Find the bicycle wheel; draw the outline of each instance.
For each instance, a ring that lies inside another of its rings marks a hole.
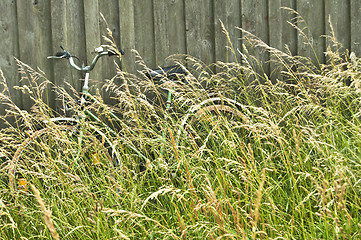
[[[241,126],[246,126],[251,120],[250,118],[251,114],[247,107],[234,100],[228,98],[212,97],[196,105],[192,106],[182,120],[178,131],[177,140],[179,145],[181,140],[185,144],[189,144],[198,150],[201,149],[211,149],[215,146],[223,143],[225,139],[239,138],[241,136],[246,136],[245,129]]]
[[[93,174],[97,166],[102,166],[111,167],[119,164],[119,155],[115,150],[114,144],[99,130],[89,127],[83,130],[79,131],[79,127],[74,120],[72,125],[67,122],[53,121],[51,125],[35,132],[28,138],[20,144],[12,158],[8,167],[9,183],[9,189],[27,191],[28,189],[27,185],[29,181],[34,181],[51,182],[55,181],[63,176],[81,176]]]

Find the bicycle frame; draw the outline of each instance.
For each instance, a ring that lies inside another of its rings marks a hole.
[[[78,124],[80,121],[84,122],[87,117],[100,126],[108,132],[112,137],[116,137],[122,143],[127,145],[127,147],[147,162],[149,162],[149,159],[139,151],[136,147],[129,143],[125,143],[124,139],[121,138],[116,132],[93,113],[89,110],[84,107],[86,102],[89,101],[93,103],[100,103],[89,91],[89,79],[90,73],[94,68],[99,58],[103,56],[120,55],[116,54],[112,51],[105,51],[102,46],[95,49],[97,54],[94,58],[89,66],[85,66],[81,67],[75,64],[73,57],[68,51],[66,51],[61,47],[65,51],[56,54],[56,56],[49,56],[48,58],[62,59],[63,58],[67,59],[72,67],[77,70],[85,73],[84,83],[81,92],[80,109],[77,113],[78,118],[54,118],[49,121],[56,122],[66,121]],[[184,75],[186,73],[183,69],[178,66],[172,66],[164,68],[165,69],[160,68],[156,70],[149,70],[146,75],[152,79],[161,78],[165,76],[172,78],[178,74]],[[172,102],[173,89],[167,89],[165,109],[165,112],[164,116],[165,120],[169,119],[169,112]],[[114,120],[118,123],[123,127],[131,129],[113,113],[109,111],[108,113],[110,118]],[[165,125],[164,130],[162,134],[162,141],[165,141],[167,132]],[[163,149],[160,149],[160,155],[163,156]],[[80,130],[80,142],[83,133]],[[121,56],[124,52],[120,51]],[[95,126],[91,126],[91,127],[95,129]],[[185,124],[182,122],[183,126]]]
[[[100,57],[109,55],[107,56],[118,55],[113,52],[108,51],[104,51],[102,47],[96,49],[97,54],[94,58],[92,62],[89,66],[80,67],[74,63],[73,56],[67,51],[66,51],[61,47],[64,51],[56,54],[56,56],[49,56],[48,59],[60,59],[64,58],[69,60],[70,65],[74,68],[79,71],[85,72],[85,77],[84,82],[81,93],[80,107],[81,111],[77,113],[78,119],[73,117],[69,118],[60,117],[49,119],[51,120],[46,122],[71,122],[77,124],[79,123],[79,120],[85,120],[87,117],[98,124],[106,130],[113,137],[118,137],[117,133],[110,127],[89,110],[82,108],[88,100],[93,103],[100,103],[89,91],[89,81],[90,71],[93,70],[96,64]],[[146,161],[150,160],[145,156],[136,148],[128,143],[126,143],[128,147]],[[122,121],[113,113],[109,111],[109,116],[117,122],[122,124]],[[83,133],[80,129],[80,134],[79,138],[81,143]],[[104,138],[105,134],[98,130],[97,132]],[[124,142],[120,137],[119,139],[123,144]],[[90,127],[95,129],[95,126],[90,125]],[[123,54],[123,52],[120,53]]]

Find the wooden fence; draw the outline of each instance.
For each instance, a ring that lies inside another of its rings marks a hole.
[[[135,54],[129,50],[136,49],[144,59],[148,66],[153,67],[166,64],[166,57],[178,53],[187,53],[208,63],[233,60],[225,47],[229,45],[221,27],[220,19],[230,33],[231,40],[235,48],[240,48],[241,32],[234,27],[238,26],[253,33],[271,46],[282,49],[287,45],[293,54],[312,56],[310,48],[305,47],[304,39],[287,21],[293,22],[294,15],[281,7],[287,7],[297,10],[308,25],[317,56],[323,61],[327,42],[322,36],[330,32],[329,17],[332,21],[337,39],[346,48],[360,54],[361,32],[360,27],[361,19],[361,0],[105,0],[1,0],[0,5],[0,30],[1,34],[0,57],[0,66],[7,80],[13,101],[22,109],[29,109],[31,102],[13,87],[21,84],[14,57],[35,68],[40,67],[51,81],[62,87],[66,81],[79,86],[78,75],[68,67],[65,61],[55,63],[45,58],[59,50],[59,44],[63,46],[81,59],[89,62],[93,55],[93,49],[103,43],[102,36],[106,34],[106,26],[100,17],[99,11],[105,16],[117,42],[126,52],[122,66],[128,71],[132,72],[136,71]],[[113,60],[103,59],[91,77],[99,80],[112,77],[114,73]],[[50,105],[54,107],[54,95],[50,93]],[[260,57],[267,61],[266,54]]]

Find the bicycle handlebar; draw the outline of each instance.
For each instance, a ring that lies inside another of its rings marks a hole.
[[[102,48],[104,47],[99,47],[94,50],[98,53],[97,54],[92,61],[90,65],[82,67],[80,67],[76,64],[75,63],[73,58],[78,58],[72,55],[61,46],[59,47],[64,51],[62,52],[58,52],[54,55],[56,56],[49,56],[46,58],[51,59],[68,59],[71,66],[77,70],[79,71],[83,71],[90,72],[95,66],[97,62],[100,57],[108,55],[109,56],[118,55],[120,55],[115,52],[110,50],[111,51],[107,51]],[[121,50],[119,51],[121,55],[124,55],[124,50]]]

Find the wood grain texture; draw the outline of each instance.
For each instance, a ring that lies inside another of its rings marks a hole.
[[[252,1],[246,0],[242,0],[241,7],[242,5],[242,28],[247,31],[255,35],[262,41],[267,44],[269,44],[269,25],[268,4],[268,0],[256,0]],[[249,46],[251,51],[257,58],[257,63],[256,71],[263,75],[263,73],[269,74],[270,70],[269,61],[269,54],[265,50],[259,47],[255,48],[253,44],[252,46]]]
[[[343,49],[350,49],[351,41],[351,35],[350,12],[350,0],[338,1],[340,0],[326,0],[325,3],[326,30],[326,34],[333,35],[332,30],[329,21],[329,18],[337,41]],[[333,41],[327,40],[326,42],[328,46],[334,45]]]
[[[324,12],[324,1],[301,0],[297,0],[297,7],[298,11],[304,22],[298,24],[303,33],[298,32],[298,54],[303,56],[310,57],[316,65],[323,63],[325,59],[324,52],[326,51],[325,40],[324,35],[326,34],[325,30],[326,20]]]
[[[187,48],[187,53],[194,57],[198,58],[206,64],[210,64],[214,62],[215,58],[215,54],[214,49],[215,49],[214,36],[214,25],[213,2],[210,0],[200,0],[196,1],[190,0],[185,0],[185,18],[186,26]]]
[[[268,9],[269,13],[269,44],[271,47],[291,55],[297,55],[297,31],[294,25],[292,24],[296,24],[295,20],[296,14],[291,10],[296,8],[296,0],[273,0]],[[273,81],[277,79],[282,79],[280,73],[283,69],[282,65],[280,65],[280,54],[276,53],[272,53],[270,56],[270,76]]]
[[[136,63],[136,56],[131,50],[136,49],[149,67],[165,66],[173,63],[166,59],[171,54],[183,53],[191,55],[209,64],[219,61],[231,62],[240,59],[239,53],[236,57],[227,49],[230,45],[226,35],[222,33],[221,20],[229,33],[230,40],[235,49],[242,47],[240,38],[245,37],[234,26],[241,27],[254,34],[270,46],[284,50],[287,45],[292,53],[310,57],[316,62],[325,63],[324,53],[327,45],[332,45],[332,41],[327,41],[321,35],[330,34],[329,17],[330,15],[336,38],[344,48],[361,55],[360,13],[361,1],[357,0],[199,0],[112,0],[105,1],[97,0],[51,0],[23,1],[7,0],[0,3],[2,9],[0,30],[3,43],[0,47],[2,51],[0,65],[7,78],[13,99],[19,106],[29,109],[32,103],[12,87],[16,85],[20,85],[18,71],[12,56],[16,56],[34,68],[38,67],[44,71],[52,82],[58,86],[66,88],[68,82],[78,90],[81,90],[81,73],[71,69],[66,61],[46,60],[46,56],[53,54],[60,50],[60,45],[82,60],[79,64],[88,63],[94,56],[93,49],[103,43],[102,36],[106,34],[106,27],[100,18],[99,12],[103,13],[119,47],[126,51],[120,66],[128,72],[135,73],[141,68]],[[104,80],[115,75],[113,59],[103,57],[90,77],[98,82],[100,87]],[[261,62],[258,68],[259,73],[274,73],[275,66],[269,62],[270,55],[258,47],[254,52]],[[286,22],[291,20],[296,14],[290,14],[280,7],[287,7],[296,9],[304,19],[305,25],[298,23],[297,26],[305,31],[306,35],[299,34]],[[55,94],[49,93],[49,105],[56,109],[62,109],[61,100],[55,101]],[[305,37],[313,44],[313,48],[308,47]],[[103,91],[104,98],[108,98],[107,93]]]
[[[96,54],[94,50],[101,45],[101,38],[100,23],[99,0],[85,0],[84,3],[84,15],[85,27],[86,59],[87,66],[91,63],[93,59]],[[98,67],[103,63],[104,59],[105,58],[101,58],[95,67],[92,71],[90,77],[91,81],[90,87],[90,91],[94,91],[94,88],[99,88],[102,80],[102,68]]]
[[[238,55],[237,57],[237,49],[240,49],[241,45],[241,31],[236,28],[241,26],[241,5],[239,0],[225,0],[223,1],[214,1],[214,9],[215,15],[214,19],[215,31],[215,57],[216,61],[232,62],[240,60]],[[221,23],[223,23],[225,29],[228,33],[228,37],[224,30]]]
[[[61,50],[59,46],[61,45],[73,55],[77,56],[82,61],[77,63],[81,66],[83,61],[85,61],[86,54],[85,53],[85,46],[84,9],[82,0],[77,1],[65,0],[51,0],[51,17],[52,39],[51,38],[52,46],[52,50],[51,54],[55,54],[57,51]],[[53,66],[54,72],[54,84],[59,87],[69,90],[68,83],[77,90],[81,90],[81,82],[79,79],[83,78],[83,74],[71,68],[68,61],[62,60],[49,60]],[[64,108],[64,99],[55,98],[55,110],[61,113]]]
[[[135,41],[135,22],[134,9],[133,0],[118,0],[119,10],[119,16],[120,38],[120,47],[125,50],[125,54],[122,58],[122,65],[124,70],[134,74],[136,70],[136,64],[135,66],[136,59],[135,54],[131,51],[136,48]]]
[[[288,9],[295,9],[296,5],[294,0],[273,0],[269,7],[269,42],[271,46],[283,51],[289,49],[293,55],[297,54],[297,33],[295,28],[290,24],[295,24],[295,19],[296,15],[291,12],[293,11]]]
[[[13,100],[19,107],[22,103],[21,96],[17,91],[13,89],[13,85],[17,85],[19,79],[15,57],[19,58],[18,39],[18,34],[17,25],[18,27],[17,18],[17,12],[16,5],[14,1],[0,1],[0,7],[3,11],[0,15],[0,30],[1,40],[0,49],[1,53],[0,58],[0,67],[4,74],[7,81],[10,93]]]
[[[15,1],[0,1],[0,9],[2,9],[2,14],[0,14],[0,37],[2,44],[0,44],[0,68],[3,73],[9,89],[9,94],[13,101],[17,106],[22,107],[22,97],[20,92],[14,89],[14,86],[19,84],[19,75],[17,69],[18,69],[16,64],[15,57],[19,57],[18,39],[17,20],[17,10]],[[0,113],[3,117],[5,115],[5,111],[8,107],[0,103]],[[0,128],[5,126],[3,121],[0,121]],[[1,79],[2,82],[5,79]]]
[[[357,0],[351,0],[351,27],[350,31],[351,51],[355,52],[356,56],[360,57],[361,55],[361,35],[360,31],[361,25],[361,1]]]
[[[135,23],[133,31],[135,32],[135,49],[137,50],[147,66],[152,68],[156,67],[155,46],[154,28],[153,7],[153,0],[133,0],[134,11],[134,15]]]
[[[110,0],[108,1],[99,1],[99,10],[103,15],[106,21],[106,23],[102,18],[100,21],[100,26],[101,44],[109,44],[104,40],[103,36],[109,37],[107,30],[107,26],[111,32],[114,39],[114,43],[120,48],[120,37],[119,8],[119,4],[118,0]],[[114,61],[120,66],[121,63],[119,59],[115,57],[103,57],[102,62],[98,65],[101,69],[102,73],[100,86],[103,86],[107,79],[112,79],[116,74],[116,69]],[[115,102],[110,94],[112,93],[107,92],[103,89],[101,91],[103,98],[106,103],[115,104]]]
[[[155,45],[155,60],[157,66],[163,66],[175,64],[166,58],[170,56],[170,55],[175,54],[186,54],[186,36],[185,32],[184,9],[184,4],[183,0],[166,1],[162,0],[154,0],[154,23]]]
[[[21,4],[17,4],[17,16],[22,16],[18,18],[18,23],[19,59],[34,69],[39,68],[46,73],[51,79],[52,73],[51,63],[45,59],[51,51],[51,37],[50,10],[50,2],[46,0],[39,0],[37,1],[26,1]],[[22,107],[29,110],[33,103],[29,96],[25,95],[22,95]],[[48,96],[44,96],[44,100],[48,102],[48,104],[52,104],[50,99],[54,98],[52,91],[48,91]],[[24,81],[20,84],[32,85],[31,82]]]

